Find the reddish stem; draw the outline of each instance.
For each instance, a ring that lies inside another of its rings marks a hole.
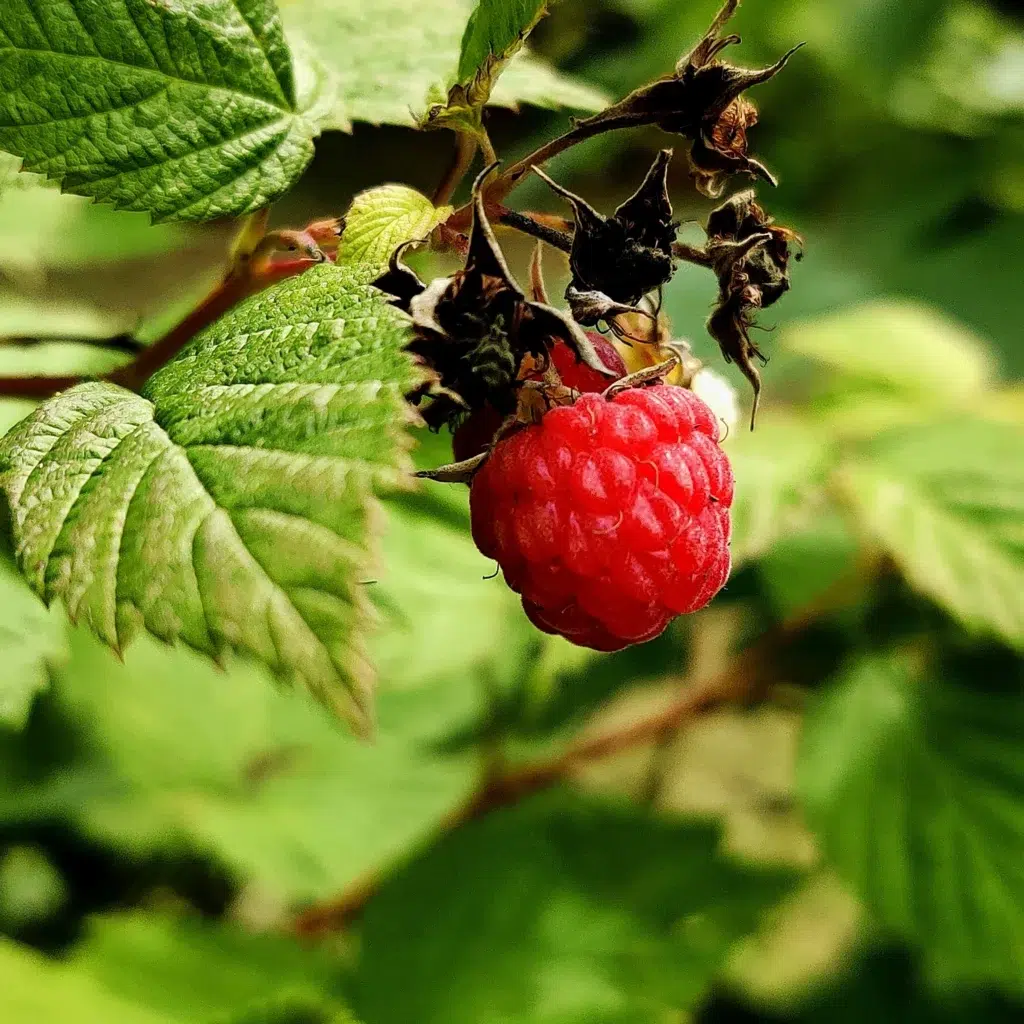
[[[157,341],[143,349],[135,360],[110,372],[102,378],[137,391],[159,369],[173,358],[202,330],[214,322],[242,300],[288,277],[298,274],[315,265],[315,261],[301,259],[270,263],[253,273],[227,275],[201,303]],[[73,375],[41,376],[43,375],[0,377],[0,397],[17,397],[31,399],[44,399],[91,378]]]

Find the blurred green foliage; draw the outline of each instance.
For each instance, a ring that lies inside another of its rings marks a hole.
[[[773,311],[759,427],[726,440],[737,478],[733,579],[711,608],[637,650],[602,657],[537,634],[469,537],[465,488],[434,486],[387,500],[378,570],[366,587],[380,622],[369,644],[380,673],[377,740],[362,745],[300,695],[280,691],[262,668],[236,660],[222,667],[142,639],[119,662],[84,632],[38,604],[4,558],[0,568],[0,933],[0,1020],[98,1024],[463,1024],[1019,1020],[1024,1013],[1024,387],[1024,349],[1016,302],[1024,265],[1024,34],[1011,5],[958,0],[746,0],[737,17],[744,63],[768,62],[800,38],[809,42],[781,76],[754,94],[761,113],[752,148],[781,178],[777,191],[759,190],[767,209],[807,239],[791,292]],[[161,229],[24,179],[0,168],[0,335],[40,335],[60,344],[0,343],[0,373],[101,371],[124,358],[73,341],[137,328],[150,337],[204,292],[223,257],[227,228]],[[724,711],[678,739],[627,753],[548,792],[449,833],[445,828],[490,768],[559,751],[582,726],[631,722],[681,687],[719,672],[736,649],[772,637],[760,666],[787,712]],[[530,42],[563,72],[558,85],[618,94],[668,70],[708,23],[715,4],[652,0],[561,0]],[[391,179],[431,192],[448,157],[448,135],[357,125],[351,137],[332,133],[281,217],[343,212],[355,191]],[[662,137],[655,131],[606,135],[559,157],[551,171],[605,209],[629,193]],[[684,264],[664,293],[673,326],[713,366],[718,357],[703,329],[715,282]],[[304,907],[377,884],[357,923],[315,945],[291,937]],[[523,152],[564,124],[563,114],[491,112],[489,129],[503,157]],[[410,121],[373,53],[318,40],[343,71],[347,53],[384,81],[372,121]],[[690,190],[679,151],[672,186],[678,216],[701,221],[711,205]],[[415,457],[425,467],[445,460],[446,439],[425,434]],[[410,80],[427,87],[415,53],[423,33],[401,32]],[[545,189],[526,184],[514,201],[555,209]],[[10,427],[30,405],[0,400],[0,429]],[[452,64],[461,27],[444,24],[445,62]],[[523,280],[527,248],[508,245]],[[549,258],[552,285],[565,270]]]

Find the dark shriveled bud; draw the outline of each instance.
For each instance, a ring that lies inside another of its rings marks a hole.
[[[543,366],[555,341],[564,341],[583,363],[612,378],[614,374],[605,367],[582,328],[561,311],[540,302],[529,301],[509,270],[484,210],[480,186],[493,168],[487,168],[474,184],[474,219],[465,267],[451,276],[424,284],[401,260],[405,245],[394,252],[388,271],[373,283],[393,297],[393,303],[410,315],[415,331],[408,347],[436,376],[429,391],[434,400],[424,414],[425,421],[434,428],[488,404],[504,415],[515,409],[520,370],[526,357]],[[412,397],[419,402],[423,393]]]
[[[557,193],[573,206],[575,221],[570,257],[572,280],[567,293],[576,319],[588,327],[600,319],[628,310],[645,295],[667,282],[675,270],[675,261],[672,249],[678,225],[673,219],[667,184],[667,173],[673,150],[667,148],[659,153],[637,191],[617,208],[611,218],[603,216],[581,198],[555,182],[536,167],[535,172]],[[586,303],[574,302],[570,294],[589,297]]]

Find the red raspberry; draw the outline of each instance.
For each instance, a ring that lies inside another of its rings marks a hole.
[[[562,342],[558,342],[552,348],[551,359],[564,385],[582,393],[603,392],[613,380],[599,373],[578,360],[570,348]],[[599,358],[608,369],[614,373],[616,379],[626,375],[626,367],[621,355],[609,340],[597,332],[586,332]]]
[[[510,587],[521,595],[525,613],[540,630],[561,635],[580,645],[609,652],[656,637],[675,616],[702,609],[723,586],[730,571],[729,538],[734,476],[719,443],[716,419],[710,409],[690,391],[675,385],[628,389],[608,399],[594,393],[582,395],[574,405],[554,408],[539,422],[502,439],[471,484],[472,533],[481,553],[497,560]]]
[[[626,367],[620,354],[606,338],[595,332],[586,332],[599,357],[608,369],[614,372],[615,378],[604,376],[578,360],[570,348],[564,343],[559,341],[552,347],[551,360],[563,383],[568,387],[583,393],[604,391],[612,381],[626,375]],[[482,452],[488,447],[503,419],[493,407],[485,406],[472,414],[455,432],[453,438],[453,456],[457,462],[470,458]],[[533,375],[536,380],[541,375]]]

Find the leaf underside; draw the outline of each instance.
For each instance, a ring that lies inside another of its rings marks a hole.
[[[291,58],[277,11],[271,0],[206,0],[200,5],[181,0],[109,0],[99,4],[70,0],[6,0],[0,7],[0,147],[23,158],[25,168],[60,181],[64,189],[127,209],[149,211],[155,219],[197,220],[246,213],[265,205],[293,184],[312,156],[314,125],[297,109]]]
[[[364,580],[373,528],[375,488],[400,484],[404,462],[404,396],[415,376],[405,351],[406,320],[366,283],[366,270],[322,266],[247,301],[197,337],[189,348],[151,379],[141,397],[105,382],[84,383],[47,402],[2,440],[2,484],[10,504],[19,565],[33,587],[48,602],[60,597],[74,620],[83,620],[114,649],[122,649],[142,627],[167,642],[181,641],[218,659],[231,649],[263,661],[288,682],[304,686],[363,730],[369,722],[368,670],[358,639],[365,615]]]

